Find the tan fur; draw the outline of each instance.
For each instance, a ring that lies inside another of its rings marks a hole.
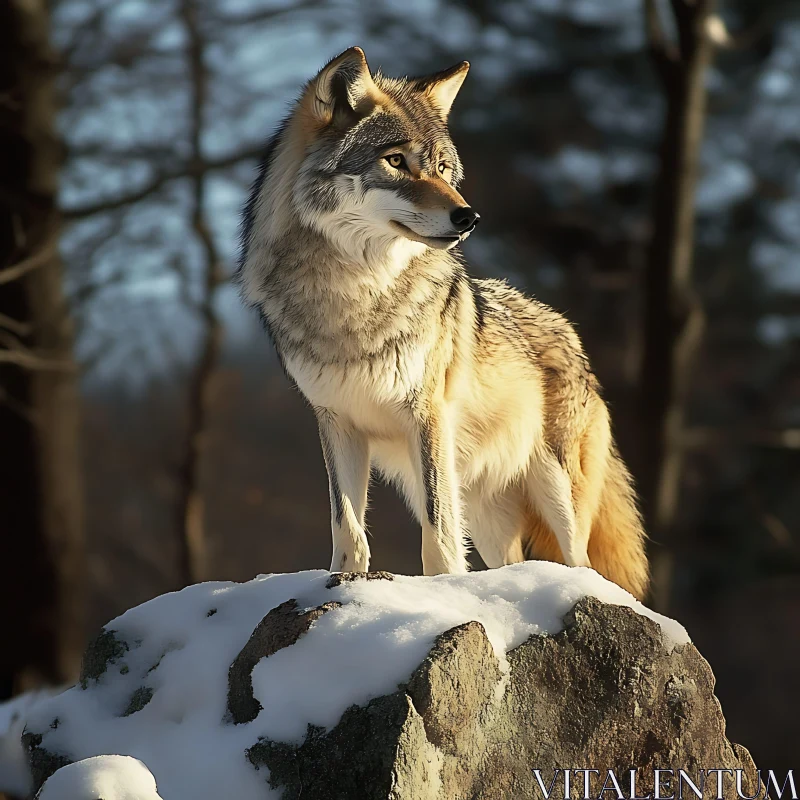
[[[624,588],[640,600],[644,600],[649,586],[649,568],[644,552],[644,536],[629,475],[622,462],[615,456],[609,465],[604,484],[595,481],[600,492],[599,503],[592,522],[588,545],[588,552],[592,567],[603,576]],[[534,508],[528,506],[526,510],[523,549],[526,558],[565,563],[564,557],[552,531]],[[589,474],[593,479],[599,476]]]
[[[597,514],[592,525],[588,551],[593,567],[604,576],[620,585],[642,601],[646,597],[649,581],[648,563],[644,553],[644,537],[629,474],[621,460],[615,456],[608,471]]]
[[[525,545],[523,552],[526,559],[535,559],[564,564],[565,560],[561,550],[550,527],[544,521],[536,510],[528,506],[525,521],[527,526],[524,539]]]
[[[648,580],[643,531],[630,478],[615,448],[607,409],[577,333],[561,314],[501,281],[473,279],[450,250],[470,234],[478,219],[457,228],[468,203],[457,189],[463,169],[445,126],[447,112],[467,71],[465,63],[428,78],[398,80],[370,74],[362,50],[353,47],[329,63],[307,87],[280,136],[248,206],[240,280],[245,297],[261,312],[288,374],[315,410],[329,479],[333,549],[331,570],[367,570],[371,559],[364,521],[371,467],[378,469],[400,489],[422,527],[422,561],[425,574],[466,572],[468,537],[491,568],[533,557],[594,569],[642,599]],[[391,167],[386,158],[398,153],[406,160]]]
[[[414,185],[412,199],[418,207],[426,209],[441,208],[450,209],[465,206],[466,202],[462,196],[445,181],[439,178],[434,177],[417,180]]]
[[[436,106],[444,116],[448,115],[455,99],[466,77],[470,67],[469,62],[465,61],[438,75],[436,81],[431,82],[430,86],[426,89],[426,93],[432,104]]]
[[[578,335],[562,316],[495,281],[488,282],[498,293],[499,304],[517,315],[520,342],[498,337],[476,354],[464,354],[469,360],[468,373],[457,380],[457,367],[451,368],[449,392],[469,415],[465,426],[475,444],[463,458],[471,463],[464,473],[467,482],[490,486],[494,482],[481,477],[503,471],[503,465],[486,461],[492,455],[501,456],[506,466],[514,460],[508,451],[509,442],[526,440],[524,429],[515,432],[511,421],[541,418],[543,442],[537,449],[543,459],[546,452],[560,453],[559,461],[568,478],[571,504],[574,509],[576,540],[585,544],[589,565],[642,600],[648,587],[648,564],[644,549],[644,533],[631,480],[614,444],[607,407],[600,396],[598,382],[588,369]],[[528,557],[569,564],[552,530],[532,500],[523,480],[520,549]],[[520,359],[520,346],[526,338],[537,349],[537,376],[526,376],[526,359]],[[513,563],[515,549],[509,542],[502,563]],[[525,404],[518,412],[514,407],[519,401]],[[480,537],[475,541],[481,551]]]

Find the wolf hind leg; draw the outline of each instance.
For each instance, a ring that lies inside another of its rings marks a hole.
[[[465,495],[464,507],[468,527],[474,545],[487,567],[495,568],[524,561],[525,557],[523,545],[526,525],[525,510],[526,500],[517,486],[493,495],[474,489]]]
[[[543,445],[533,456],[527,478],[527,487],[532,505],[552,531],[562,552],[564,563],[570,566],[591,566],[588,554],[588,544],[590,528],[585,519],[580,519],[576,513],[571,478],[549,447]]]

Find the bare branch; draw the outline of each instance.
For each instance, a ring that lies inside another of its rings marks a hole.
[[[320,6],[318,0],[299,0],[292,5],[281,8],[273,8],[261,9],[238,14],[211,14],[208,21],[214,25],[237,26],[244,26],[266,21],[273,21],[288,12],[293,13]]]
[[[152,41],[161,31],[161,26],[153,24],[145,28],[127,30],[122,38],[115,40],[103,34],[101,25],[105,10],[99,12],[93,27],[83,28],[84,39],[72,51],[64,54],[69,58],[70,67],[67,78],[73,87],[84,78],[108,66],[116,66],[125,69],[130,68],[144,58],[163,56],[163,52],[152,48]],[[88,42],[93,46],[85,59],[80,60],[76,57],[81,45]],[[93,34],[93,40],[85,34]]]
[[[30,272],[44,265],[56,254],[57,246],[57,240],[52,236],[45,246],[41,248],[30,256],[15,264],[4,269],[0,270],[0,285],[7,284],[19,279]]]
[[[710,16],[706,22],[706,34],[714,45],[721,48],[732,49],[735,47],[732,37],[724,21],[720,16],[715,14]]]
[[[679,58],[678,49],[665,32],[662,18],[658,6],[658,0],[645,0],[644,8],[645,14],[645,25],[648,43],[652,59],[663,82],[667,83],[674,77]]]
[[[722,18],[717,14],[710,15],[706,22],[706,31],[711,41],[716,47],[726,50],[744,50],[752,47],[768,34],[779,23],[796,15],[800,9],[800,3],[796,2],[786,2],[788,3],[769,6],[751,27],[735,32],[730,31]]]
[[[173,159],[175,150],[173,144],[148,144],[134,145],[126,144],[117,146],[103,140],[85,141],[78,145],[67,146],[67,152],[68,158],[103,158],[117,161],[121,159],[130,160],[140,160]]]
[[[76,370],[76,366],[73,362],[56,361],[43,357],[25,349],[9,350],[4,350],[0,349],[0,364],[7,363],[23,367],[27,369],[60,371],[67,372],[71,372]]]
[[[691,18],[698,6],[704,0],[668,0],[678,26],[689,22]]]
[[[158,175],[138,189],[128,194],[119,195],[82,206],[78,206],[63,209],[62,215],[65,220],[74,220],[88,217],[101,212],[114,210],[137,203],[156,193],[170,182],[183,176],[182,172],[176,171]]]
[[[718,0],[670,0],[678,34],[678,43],[682,59],[687,60],[691,58],[693,52],[698,46],[701,39],[708,37],[707,21],[712,15]]]
[[[90,17],[82,22],[73,39],[64,48],[61,53],[61,59],[64,64],[70,64],[73,60],[77,52],[89,41],[90,37],[99,35],[105,17],[108,9],[108,5],[99,5],[92,13]]]
[[[112,65],[128,70],[146,59],[171,58],[175,55],[180,55],[180,50],[168,54],[153,47],[153,40],[161,30],[161,26],[157,25],[134,31],[128,31],[123,39],[109,44],[102,38],[102,21],[107,9],[100,9],[82,27],[82,35],[63,53],[64,61],[71,64],[67,76],[72,86],[101,69]],[[294,4],[279,8],[260,9],[238,14],[212,14],[208,19],[210,32],[276,20],[280,17],[319,6],[318,0],[299,0]],[[91,42],[90,33],[98,45],[88,58],[79,60],[77,56],[87,42]]]
[[[210,388],[218,363],[222,337],[222,325],[215,308],[216,291],[223,279],[222,259],[217,249],[207,219],[206,196],[206,170],[203,169],[202,135],[207,107],[209,76],[206,63],[205,42],[201,32],[197,0],[181,0],[180,12],[188,38],[187,56],[190,79],[190,136],[193,192],[192,197],[192,226],[204,252],[203,295],[198,307],[203,324],[199,356],[190,373],[188,384],[186,445],[180,468],[178,519],[180,533],[182,578],[186,584],[203,579],[206,568],[204,501],[200,485],[200,474],[207,428]]]
[[[138,189],[127,194],[113,196],[103,200],[63,209],[62,214],[63,218],[69,221],[79,220],[99,213],[122,208],[139,202],[157,193],[172,181],[188,177],[197,178],[214,171],[228,168],[249,160],[260,157],[264,149],[264,144],[246,146],[238,151],[219,158],[186,161],[174,168],[157,175]]]
[[[1,313],[0,314],[0,327],[18,336],[25,336],[29,334],[31,330],[31,324],[20,322],[20,321]]]

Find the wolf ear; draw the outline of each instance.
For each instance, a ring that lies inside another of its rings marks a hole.
[[[370,99],[377,95],[378,91],[370,73],[363,50],[358,47],[352,47],[330,61],[311,82],[310,89],[313,93],[313,114],[324,123],[334,122],[345,127],[353,123],[362,116],[367,107],[371,106]]]
[[[470,67],[469,62],[464,61],[444,71],[417,80],[416,85],[418,89],[426,94],[441,113],[443,118],[447,118],[453,103],[466,77]]]

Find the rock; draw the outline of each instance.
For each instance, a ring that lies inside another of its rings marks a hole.
[[[129,702],[125,710],[122,714],[124,718],[140,711],[149,703],[153,696],[154,690],[150,687],[142,686],[135,690],[131,697]]]
[[[252,763],[270,768],[270,786],[283,788],[283,800],[310,796],[318,800],[416,800],[420,798],[479,798],[483,800],[542,797],[532,769],[539,769],[546,786],[563,767],[600,770],[590,785],[596,798],[610,769],[628,790],[631,766],[638,768],[636,788],[640,796],[653,792],[655,769],[683,769],[695,782],[701,769],[744,769],[744,786],[753,794],[757,772],[747,750],[726,740],[723,713],[713,693],[714,679],[710,668],[691,643],[667,653],[659,626],[629,609],[585,598],[567,615],[565,630],[554,636],[534,636],[508,654],[512,672],[504,682],[490,644],[479,623],[468,623],[441,634],[427,658],[403,688],[362,708],[352,707],[330,734],[312,730],[299,748],[262,740],[247,753]],[[574,778],[573,797],[583,796],[582,774]],[[723,785],[725,798],[737,797],[733,781]],[[556,782],[556,797],[563,796],[563,779]]]
[[[25,731],[22,736],[22,743],[27,753],[28,763],[35,791],[39,789],[47,778],[54,774],[58,769],[71,763],[71,759],[64,754],[51,752],[42,746],[43,735]]]
[[[346,583],[351,583],[360,580],[372,581],[373,580],[384,580],[393,581],[394,574],[384,571],[375,571],[373,572],[343,572],[333,573],[326,583],[326,588],[331,589],[336,588]]]
[[[109,666],[123,658],[130,648],[126,642],[118,638],[115,630],[105,629],[89,643],[83,657],[80,678],[80,686],[86,690],[91,682],[96,683],[105,673]]]
[[[292,599],[271,610],[260,622],[230,667],[228,678],[228,713],[234,724],[242,724],[253,721],[262,710],[262,706],[254,696],[251,675],[254,667],[260,660],[296,643],[299,638],[308,631],[314,621],[338,605],[337,603],[327,603],[303,612],[298,609],[297,601]]]
[[[495,698],[502,676],[496,656],[481,624],[477,622],[470,622],[452,629],[441,635],[425,660],[414,674],[405,689],[412,701],[416,710],[422,717],[427,737],[435,746],[449,753],[456,753],[482,740],[482,724]]]
[[[630,768],[638,768],[636,791],[640,798],[654,792],[655,770],[681,770],[696,783],[707,769],[742,770],[745,793],[755,794],[756,772],[747,750],[728,742],[710,668],[676,623],[654,614],[591,571],[537,563],[459,577],[415,578],[378,573],[301,573],[296,576],[265,576],[247,584],[207,584],[156,599],[120,617],[89,647],[80,686],[48,702],[28,723],[25,738],[35,789],[63,765],[102,754],[110,733],[118,749],[145,762],[165,798],[262,800],[510,800],[543,797],[539,782],[554,786],[552,798],[564,798],[564,768],[590,771],[590,796],[598,798],[611,769],[629,798]],[[583,774],[571,774],[570,797],[584,797]],[[722,795],[736,798],[735,783],[727,777]],[[195,740],[213,757],[195,757]],[[661,797],[673,794],[662,780]]]
[[[0,702],[0,800],[28,797],[31,785],[29,762],[22,739],[28,714],[39,704],[45,703],[59,690],[55,687],[30,691],[17,696],[10,700]]]
[[[299,747],[262,739],[247,751],[248,760],[257,768],[269,767],[269,787],[284,790],[280,797],[289,800],[303,795],[321,800],[325,798],[412,798],[419,800],[438,798],[440,759],[435,748],[427,739],[423,721],[407,694],[399,692],[373,701],[363,708],[355,706],[346,711],[339,724],[328,735],[316,728],[309,729],[305,742]]]

